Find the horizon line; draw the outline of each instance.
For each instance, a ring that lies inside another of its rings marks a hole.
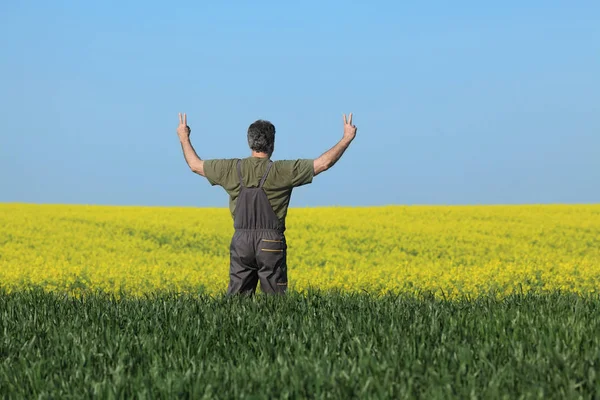
[[[507,207],[540,206],[600,206],[600,202],[596,203],[467,203],[453,204],[437,203],[433,204],[421,203],[404,204],[400,203],[395,203],[376,205],[328,205],[306,206],[291,206],[287,209],[328,208],[374,208],[397,207]],[[204,206],[182,205],[155,205],[133,204],[106,204],[84,203],[45,203],[23,202],[0,202],[0,206],[5,205],[47,206],[101,207],[107,207],[154,208],[185,208],[208,209],[220,209],[229,210],[229,206]]]

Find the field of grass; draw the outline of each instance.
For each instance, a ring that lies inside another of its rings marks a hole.
[[[103,398],[428,398],[600,398],[600,297],[569,294],[511,295],[501,300],[489,297],[451,301],[428,297],[309,292],[281,297],[228,298],[221,296],[167,295],[115,298],[105,295],[90,295],[77,298],[37,291],[0,294],[0,356],[0,397],[63,398],[99,396]]]
[[[225,298],[232,222],[227,209],[65,206],[0,204],[0,398],[319,398],[600,398],[600,205],[551,206],[318,208],[290,210],[287,233],[290,292],[284,297]]]

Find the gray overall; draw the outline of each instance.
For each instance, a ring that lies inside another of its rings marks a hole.
[[[254,294],[259,279],[262,292],[270,294],[284,294],[287,288],[286,240],[284,234],[284,225],[275,214],[263,189],[263,185],[274,162],[270,161],[258,187],[245,187],[241,172],[241,159],[237,164],[237,169],[240,182],[240,192],[234,211],[234,224],[235,232],[230,247],[230,281],[227,294]]]

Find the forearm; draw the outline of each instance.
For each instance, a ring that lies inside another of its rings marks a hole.
[[[315,176],[321,172],[325,171],[333,166],[341,157],[349,146],[353,139],[346,138],[342,138],[336,145],[316,159],[314,163],[314,170]]]
[[[184,138],[180,139],[180,141],[185,159],[188,165],[192,171],[203,176],[204,176],[204,161],[200,159],[192,145],[190,140],[188,136],[188,138]]]

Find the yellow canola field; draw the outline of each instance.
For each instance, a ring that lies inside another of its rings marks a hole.
[[[332,207],[290,209],[287,224],[289,289],[301,291],[311,287],[322,289],[341,289],[347,291],[433,293],[445,297],[472,296],[491,292],[501,295],[513,292],[560,290],[581,293],[600,293],[600,205],[534,205],[530,206],[402,206],[351,208]],[[228,209],[0,204],[0,286],[9,291],[33,287],[76,294],[89,289],[140,295],[160,291],[223,293],[228,283],[229,243],[234,230]]]

